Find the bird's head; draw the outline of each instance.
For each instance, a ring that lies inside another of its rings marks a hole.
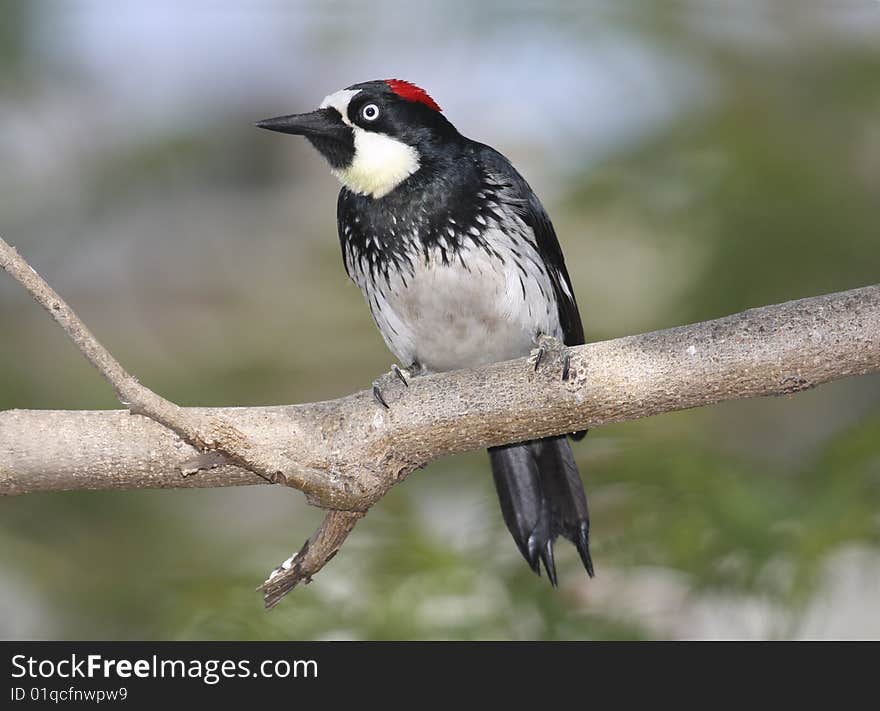
[[[351,191],[377,198],[385,196],[417,171],[439,151],[446,142],[454,140],[458,133],[442,114],[439,106],[423,89],[403,80],[389,79],[356,84],[327,96],[316,111],[275,117],[258,122],[257,127],[280,132],[305,136],[330,164],[332,173]]]

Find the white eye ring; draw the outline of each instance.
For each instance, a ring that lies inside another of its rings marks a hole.
[[[371,103],[364,106],[361,111],[361,114],[364,119],[368,121],[373,121],[377,119],[380,112],[378,107],[375,103]]]

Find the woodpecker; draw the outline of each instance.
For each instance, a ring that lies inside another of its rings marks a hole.
[[[347,275],[357,284],[388,347],[410,375],[467,368],[529,355],[537,347],[536,370],[548,341],[571,346],[585,343],[582,324],[564,258],[549,216],[525,179],[500,152],[460,134],[425,90],[406,81],[391,79],[358,83],[328,95],[315,111],[266,119],[255,124],[261,128],[305,137],[325,158],[342,185],[337,204],[338,234]],[[589,518],[585,491],[566,436],[555,436],[489,449],[490,462],[503,517],[523,557],[539,576],[542,561],[551,585],[557,584],[553,545],[559,535],[573,542],[590,577],[594,575],[589,549]],[[388,406],[378,386],[373,391],[381,406]],[[408,377],[396,365],[391,368],[406,385]],[[569,377],[566,358],[562,378]],[[570,435],[579,440],[585,431]]]

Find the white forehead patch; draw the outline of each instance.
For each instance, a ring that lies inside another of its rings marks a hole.
[[[353,126],[355,154],[351,164],[344,168],[331,170],[333,174],[351,191],[376,198],[382,198],[420,168],[419,154],[415,148],[386,134],[367,131],[359,127]]]
[[[347,113],[348,106],[353,97],[361,91],[355,90],[344,89],[331,94],[324,98],[318,109],[333,108],[337,110],[346,124],[352,125]]]

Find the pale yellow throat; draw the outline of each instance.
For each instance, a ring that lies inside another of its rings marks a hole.
[[[385,134],[370,132],[357,126],[353,127],[355,155],[351,164],[345,168],[331,170],[345,187],[356,193],[380,198],[389,193],[408,177],[419,169],[419,154],[414,148]]]

